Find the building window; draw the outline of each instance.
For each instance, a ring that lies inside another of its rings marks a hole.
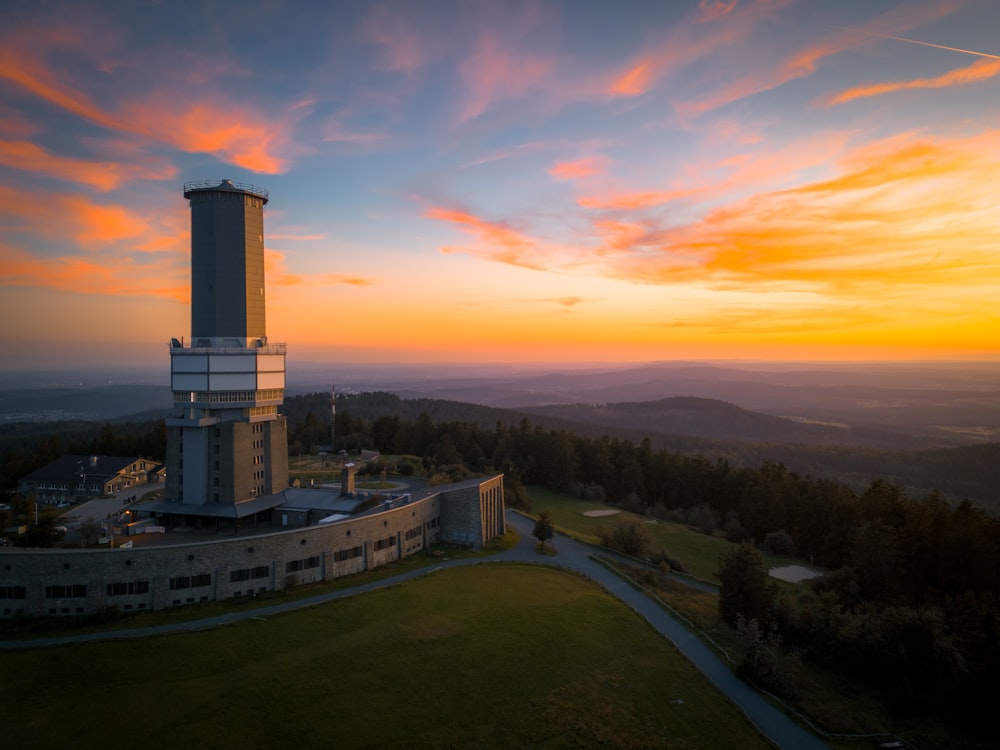
[[[211,574],[206,573],[193,576],[181,576],[170,579],[169,586],[170,590],[178,590],[196,587],[207,586],[211,584]]]
[[[22,586],[0,586],[0,599],[26,599],[26,587]]]
[[[334,552],[333,558],[335,562],[340,562],[359,557],[363,555],[363,547],[359,546],[340,550]]]
[[[270,566],[265,565],[252,568],[231,571],[230,577],[232,582],[238,582],[253,579],[266,578],[270,576]]]
[[[45,587],[45,598],[75,598],[86,597],[87,593],[87,585],[54,585]]]
[[[149,592],[149,581],[135,581],[131,582],[116,582],[106,584],[106,591],[108,596],[145,594]]]
[[[318,556],[313,556],[305,559],[297,560],[286,563],[286,572],[296,572],[301,570],[319,567],[322,559]]]
[[[375,541],[373,545],[374,551],[379,551],[396,545],[396,536],[394,535],[389,537]]]

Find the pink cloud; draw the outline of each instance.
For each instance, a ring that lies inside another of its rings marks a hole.
[[[499,101],[512,100],[543,87],[546,80],[554,71],[555,64],[552,58],[516,49],[492,33],[483,33],[478,38],[475,51],[460,64],[459,72],[465,91],[465,98],[459,113],[459,121],[464,122],[479,117]]]
[[[730,0],[727,2],[723,0],[699,0],[699,13],[695,20],[699,22],[706,22],[716,20],[730,14],[733,10],[737,3],[737,0]]]
[[[468,253],[514,265],[538,270],[542,268],[539,256],[539,243],[531,237],[515,230],[501,222],[490,222],[465,211],[441,207],[433,207],[424,212],[426,217],[450,223],[476,238],[480,242],[475,248],[461,250]],[[455,248],[442,248],[442,252],[448,253],[457,252]]]
[[[701,20],[714,20],[726,17],[723,23],[681,24],[641,52],[623,72],[613,78],[607,90],[611,96],[636,96],[646,93],[663,79],[678,73],[688,66],[711,57],[722,50],[728,49],[749,38],[758,24],[778,14],[791,0],[773,0],[764,3],[759,0],[736,10],[734,4],[709,2],[702,9],[726,11]]]
[[[602,174],[609,163],[608,157],[595,156],[568,162],[559,162],[549,168],[549,174],[556,179],[563,180],[578,180]]]
[[[382,66],[387,70],[412,75],[424,65],[429,55],[429,45],[413,27],[394,10],[389,10],[384,4],[374,7],[363,25],[363,29],[371,41],[382,49],[384,56]]]

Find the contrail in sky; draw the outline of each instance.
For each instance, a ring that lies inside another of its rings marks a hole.
[[[939,49],[958,52],[991,59],[1000,59],[1000,55],[997,55],[936,44],[928,42],[884,34],[857,29],[853,29],[845,27],[839,27],[848,31],[880,38],[895,40]]]

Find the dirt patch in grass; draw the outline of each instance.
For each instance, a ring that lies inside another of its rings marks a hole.
[[[583,512],[582,515],[589,517],[599,517],[610,516],[615,515],[620,513],[620,510],[608,509],[606,510],[591,510]]]

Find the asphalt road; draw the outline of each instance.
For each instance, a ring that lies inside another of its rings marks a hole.
[[[0,649],[22,649],[105,640],[138,638],[185,631],[203,630],[252,618],[262,618],[311,606],[397,584],[443,568],[500,561],[512,561],[546,564],[577,572],[596,582],[647,620],[652,627],[672,642],[712,683],[738,706],[756,727],[778,747],[790,750],[807,750],[829,748],[827,744],[800,726],[736,676],[722,660],[660,605],[594,560],[589,546],[558,534],[553,540],[557,554],[553,556],[539,556],[532,535],[533,521],[513,511],[507,511],[507,523],[520,533],[520,543],[514,548],[486,558],[443,561],[436,568],[415,570],[389,578],[296,601],[249,609],[194,621],[152,627],[15,641],[0,641]]]

